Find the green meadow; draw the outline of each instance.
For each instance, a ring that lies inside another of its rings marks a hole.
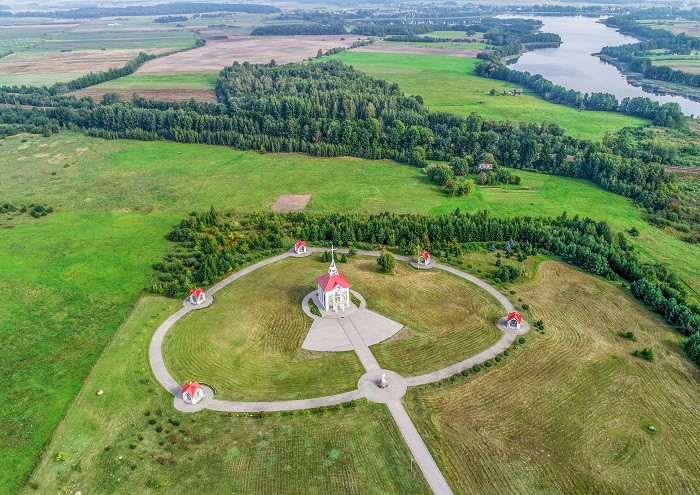
[[[120,89],[197,89],[207,90],[214,89],[218,75],[217,73],[190,73],[164,74],[136,73],[131,75],[102,83],[91,87],[95,89],[105,88]]]
[[[479,188],[475,194],[462,198],[448,198],[416,168],[388,161],[373,161],[354,158],[315,158],[297,154],[263,154],[213,146],[179,144],[170,142],[106,141],[66,132],[47,138],[26,135],[7,138],[0,143],[0,203],[43,203],[57,210],[44,218],[0,216],[0,225],[6,225],[0,236],[0,295],[4,302],[0,307],[0,337],[13,352],[7,354],[0,368],[10,378],[8,394],[15,398],[0,405],[0,417],[6,426],[0,436],[0,493],[14,493],[33,464],[102,350],[141,293],[151,275],[151,267],[169,247],[165,236],[189,212],[213,207],[233,211],[269,210],[279,194],[313,194],[307,210],[314,212],[353,211],[435,214],[451,212],[458,207],[464,211],[489,210],[494,216],[579,214],[607,220],[616,230],[637,227],[641,235],[633,240],[648,257],[664,261],[697,290],[700,273],[699,250],[644,222],[642,213],[624,198],[606,192],[586,182],[517,171],[524,181],[520,188]]]
[[[477,76],[473,72],[479,60],[474,58],[433,55],[374,53],[347,51],[333,56],[374,77],[397,83],[406,94],[421,95],[429,108],[434,111],[443,111],[465,116],[475,112],[489,119],[540,123],[545,120],[561,125],[570,136],[598,140],[602,138],[607,130],[615,131],[624,127],[646,124],[644,120],[612,112],[580,112],[576,109],[551,103],[531,94],[512,96],[503,95],[504,89],[513,89],[513,85]],[[492,97],[489,93],[494,88],[498,94]]]

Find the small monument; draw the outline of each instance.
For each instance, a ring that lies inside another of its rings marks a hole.
[[[426,266],[430,264],[431,259],[430,255],[427,250],[425,250],[420,254],[419,259],[419,264],[424,265]]]
[[[306,254],[307,252],[307,246],[306,242],[302,240],[298,240],[295,244],[294,246],[294,250],[295,254]]]
[[[378,385],[379,388],[385,388],[389,385],[387,380],[386,379],[386,373],[382,373],[382,375]]]

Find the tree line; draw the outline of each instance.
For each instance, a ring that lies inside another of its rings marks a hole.
[[[491,58],[481,63],[475,68],[475,72],[478,76],[507,81],[527,88],[543,98],[551,102],[585,110],[604,111],[614,111],[651,120],[655,125],[674,128],[680,128],[687,126],[687,119],[682,112],[680,106],[676,103],[661,104],[646,97],[624,98],[621,102],[613,95],[609,93],[584,93],[555,84],[541,75],[510,69],[499,61],[486,54],[483,58]]]
[[[610,191],[625,196],[654,211],[662,211],[674,201],[679,193],[672,185],[674,178],[654,157],[642,154],[629,156],[628,150],[617,150],[615,141],[608,145],[567,137],[557,125],[485,121],[475,114],[465,118],[446,113],[429,112],[420,97],[405,96],[397,85],[374,79],[339,61],[278,65],[235,64],[222,70],[217,82],[218,103],[174,103],[138,98],[123,103],[116,94],[107,94],[100,105],[87,98],[76,99],[71,96],[50,97],[43,92],[0,96],[24,105],[43,105],[43,108],[1,108],[0,116],[16,126],[41,121],[51,133],[60,127],[80,130],[95,137],[149,140],[163,139],[181,142],[214,144],[272,152],[293,151],[319,156],[355,156],[373,159],[387,158],[423,167],[431,160],[450,161],[455,158],[478,157],[485,153],[491,153],[500,165],[589,180]]]
[[[174,297],[181,296],[196,285],[211,285],[230,272],[250,263],[287,249],[296,238],[318,244],[373,249],[385,247],[411,255],[421,248],[426,248],[435,253],[459,253],[463,244],[479,243],[485,247],[497,243],[507,243],[512,248],[529,252],[533,250],[558,256],[565,261],[595,275],[628,283],[632,294],[651,309],[664,317],[667,322],[688,338],[685,345],[687,355],[699,365],[700,308],[690,302],[680,280],[661,265],[642,261],[624,234],[614,232],[607,223],[579,217],[535,218],[527,217],[493,218],[486,212],[467,214],[456,211],[450,215],[432,216],[383,214],[373,215],[340,213],[321,215],[302,213],[273,214],[269,213],[249,214],[242,218],[219,214],[213,209],[207,212],[192,214],[181,222],[169,237],[178,246],[155,265],[156,276],[149,290]]]

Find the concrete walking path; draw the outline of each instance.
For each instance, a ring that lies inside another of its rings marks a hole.
[[[389,410],[404,438],[415,460],[429,484],[434,494],[439,495],[450,495],[453,493],[447,482],[408,414],[400,401],[396,401],[387,403]]]

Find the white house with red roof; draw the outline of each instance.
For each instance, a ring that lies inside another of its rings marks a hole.
[[[350,296],[350,284],[347,280],[337,269],[334,259],[334,249],[330,249],[332,258],[330,266],[326,274],[316,279],[318,284],[317,295],[319,301],[323,309],[327,311],[334,311],[343,310],[350,305],[351,301]]]
[[[196,404],[204,398],[204,392],[202,386],[197,382],[196,381],[189,383],[185,383],[183,387],[181,392],[182,398],[186,403],[192,404]]]
[[[200,288],[196,288],[191,290],[189,298],[192,304],[199,305],[203,304],[206,300],[206,295],[204,291]]]
[[[515,311],[516,312],[509,312],[506,321],[506,325],[511,328],[515,328],[519,330],[521,326],[522,321],[522,317],[519,312]]]
[[[430,261],[430,255],[427,250],[425,250],[420,254],[419,259],[419,264],[429,265]]]
[[[305,254],[307,251],[307,246],[306,242],[302,240],[298,240],[295,244],[294,249],[295,254]]]

